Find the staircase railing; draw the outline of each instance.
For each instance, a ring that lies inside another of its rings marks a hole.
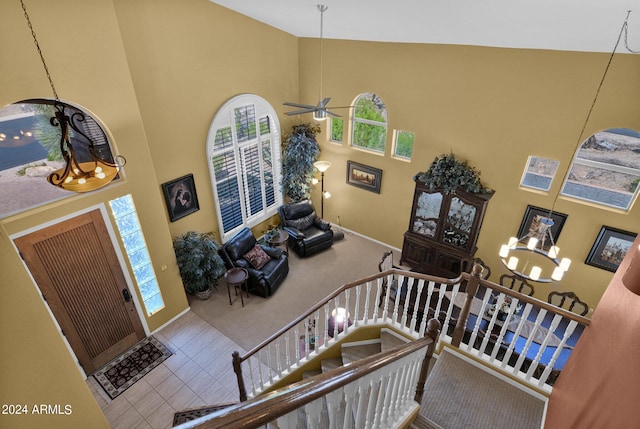
[[[390,350],[358,360],[356,364],[343,366],[333,370],[264,394],[229,408],[181,425],[179,429],[196,428],[240,428],[275,427],[282,429],[299,427],[301,421],[311,428],[323,427],[334,428],[387,428],[400,427],[402,423],[412,419],[418,412],[430,359],[434,352],[439,332],[439,322],[433,319],[429,321],[426,335],[421,339],[404,344]]]
[[[344,285],[244,355],[233,352],[233,363],[239,386],[240,400],[262,405],[261,412],[276,406],[270,402],[284,402],[272,391],[281,386],[286,377],[302,370],[308,363],[340,341],[354,329],[364,327],[389,326],[416,340],[423,338],[427,328],[427,318],[436,317],[441,324],[440,343],[448,343],[498,371],[542,392],[550,393],[554,382],[584,329],[589,326],[591,320],[480,278],[481,266],[475,266],[472,273],[463,273],[458,279],[447,279],[396,269],[390,270]],[[326,394],[325,390],[315,392],[319,385],[302,382],[295,388],[309,387],[310,391],[305,391],[304,396],[317,399]],[[359,361],[348,366],[351,371],[364,371],[368,364]],[[323,389],[331,389],[332,384],[324,379]],[[241,403],[238,408],[246,411],[250,403]],[[347,397],[352,390],[346,386],[342,391]],[[282,414],[293,411],[293,407]],[[269,415],[273,421],[277,416]]]
[[[234,352],[233,363],[237,377],[241,401],[259,395],[330,347],[356,327],[388,325],[415,339],[423,337],[427,318],[437,317],[442,325],[440,340],[475,356],[494,368],[513,377],[530,386],[548,393],[585,327],[589,325],[591,320],[480,278],[481,266],[475,266],[473,273],[463,273],[458,279],[448,279],[401,270],[393,269],[345,284],[244,355]],[[346,321],[339,321],[340,309],[344,309]],[[507,309],[506,313],[496,310],[502,308]]]
[[[378,305],[385,281],[391,282],[393,278],[412,279],[432,290],[436,285],[445,285],[459,290],[460,279],[446,279],[393,269],[353,282],[345,284],[244,355],[237,352],[233,352],[233,364],[238,383],[240,402],[256,396],[269,389],[292,372],[297,370],[333,345],[356,328],[368,326],[391,326],[415,339],[423,337],[426,329],[427,318],[418,319],[418,315],[409,316],[401,311],[396,303],[394,310],[390,308],[387,301],[384,306]]]

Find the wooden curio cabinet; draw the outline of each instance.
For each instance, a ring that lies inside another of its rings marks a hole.
[[[414,177],[416,185],[409,227],[405,234],[400,263],[409,266],[416,271],[448,278],[458,277],[460,273],[471,269],[477,248],[476,244],[488,202],[493,193],[475,194],[459,189],[454,193],[445,193],[440,190],[429,190],[427,185]]]

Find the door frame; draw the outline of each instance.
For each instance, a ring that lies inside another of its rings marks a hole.
[[[52,226],[95,210],[99,210],[107,230],[112,245],[114,249],[127,286],[133,299],[137,314],[144,330],[145,336],[149,336],[150,332],[144,312],[144,307],[139,299],[137,285],[132,278],[118,239],[118,235],[115,231],[110,217],[104,203],[101,203],[85,208],[16,233],[9,236],[12,245],[16,253],[20,256],[20,253],[14,241],[15,239]],[[20,257],[22,263],[57,330],[81,374],[86,381],[87,375],[80,364],[76,355],[64,334],[56,318],[45,299],[40,288],[31,273],[25,261]]]

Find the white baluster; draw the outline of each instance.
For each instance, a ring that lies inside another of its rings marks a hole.
[[[307,419],[307,428],[312,429],[319,428],[320,422],[320,418],[322,410],[324,403],[324,397],[321,397],[311,402],[306,404],[304,407]]]
[[[284,415],[280,417],[276,420],[278,429],[295,429],[298,424],[298,409]]]
[[[547,312],[547,310],[540,308],[533,328],[528,338],[522,351],[519,351],[520,355],[516,363],[514,370],[519,372],[524,362],[530,346],[533,341],[534,334],[537,329],[541,324]],[[518,328],[519,332],[522,325],[522,322]],[[515,335],[514,338],[518,338]]]
[[[380,380],[378,379],[371,379],[369,392],[368,399],[368,404],[366,412],[365,425],[366,428],[369,428],[373,426],[373,421],[375,416],[377,399],[381,389]]]
[[[353,382],[344,386],[345,410],[344,420],[342,426],[345,429],[353,429],[354,425],[354,404],[356,397],[358,389],[358,382]]]
[[[326,394],[326,402],[328,411],[329,423],[329,429],[335,429],[339,428],[342,429],[342,422],[338,422],[339,413],[338,413],[343,396],[344,392],[344,388],[338,388]]]
[[[410,331],[414,333],[417,320],[417,315],[419,311],[422,293],[424,288],[424,280],[420,279],[418,283],[416,300],[415,300],[413,313],[410,324]],[[427,296],[426,304],[425,305],[423,319],[428,316],[427,315],[429,301]]]
[[[350,316],[349,311],[349,305],[350,299],[349,301],[351,290],[349,289],[348,288],[345,292],[345,303],[344,307],[347,313],[346,316],[347,320],[345,321],[344,330],[345,335],[348,334],[350,328],[349,323]],[[355,321],[355,325],[353,329],[358,326],[358,321],[356,317]]]
[[[367,379],[363,377],[357,381],[358,387],[358,404],[356,414],[355,428],[365,428],[366,413],[368,401],[368,394],[371,388],[371,380]]]
[[[353,317],[356,322],[361,319],[360,312],[360,308],[361,296],[362,284],[361,286],[360,284],[356,286],[356,299],[354,313]]]
[[[404,284],[405,278],[407,285],[407,290],[404,303],[401,322],[400,322],[403,329],[405,329],[407,325],[407,313],[409,305],[409,301],[411,297],[413,287],[413,283],[412,279],[405,277],[401,277]]]
[[[365,325],[367,324],[369,317],[369,311],[371,300],[371,293],[372,285],[370,281],[366,282],[366,288],[365,303],[363,312],[362,317]],[[375,298],[374,301],[375,303]]]
[[[578,324],[578,322],[571,320],[568,324],[560,343],[557,348],[542,374],[539,380],[538,386],[543,386],[548,378],[556,362],[567,342],[573,333]]]
[[[539,364],[543,353],[547,347],[550,340],[554,334],[553,333],[557,328],[559,324],[562,319],[562,315],[556,314],[553,318],[549,328],[546,335],[541,344],[538,352],[536,356],[529,367],[525,378],[528,382],[533,375]],[[535,332],[539,327],[537,324],[534,329],[531,333],[531,337],[533,337]]]

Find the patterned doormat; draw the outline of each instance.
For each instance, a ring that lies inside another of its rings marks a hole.
[[[236,403],[229,403],[217,405],[191,409],[178,412],[174,413],[173,427],[178,426],[182,424],[212,413],[225,409],[229,407],[238,404]]]
[[[105,365],[94,373],[93,376],[102,387],[112,400],[115,398],[147,374],[165,360],[173,353],[152,335],[142,340],[121,355]]]

